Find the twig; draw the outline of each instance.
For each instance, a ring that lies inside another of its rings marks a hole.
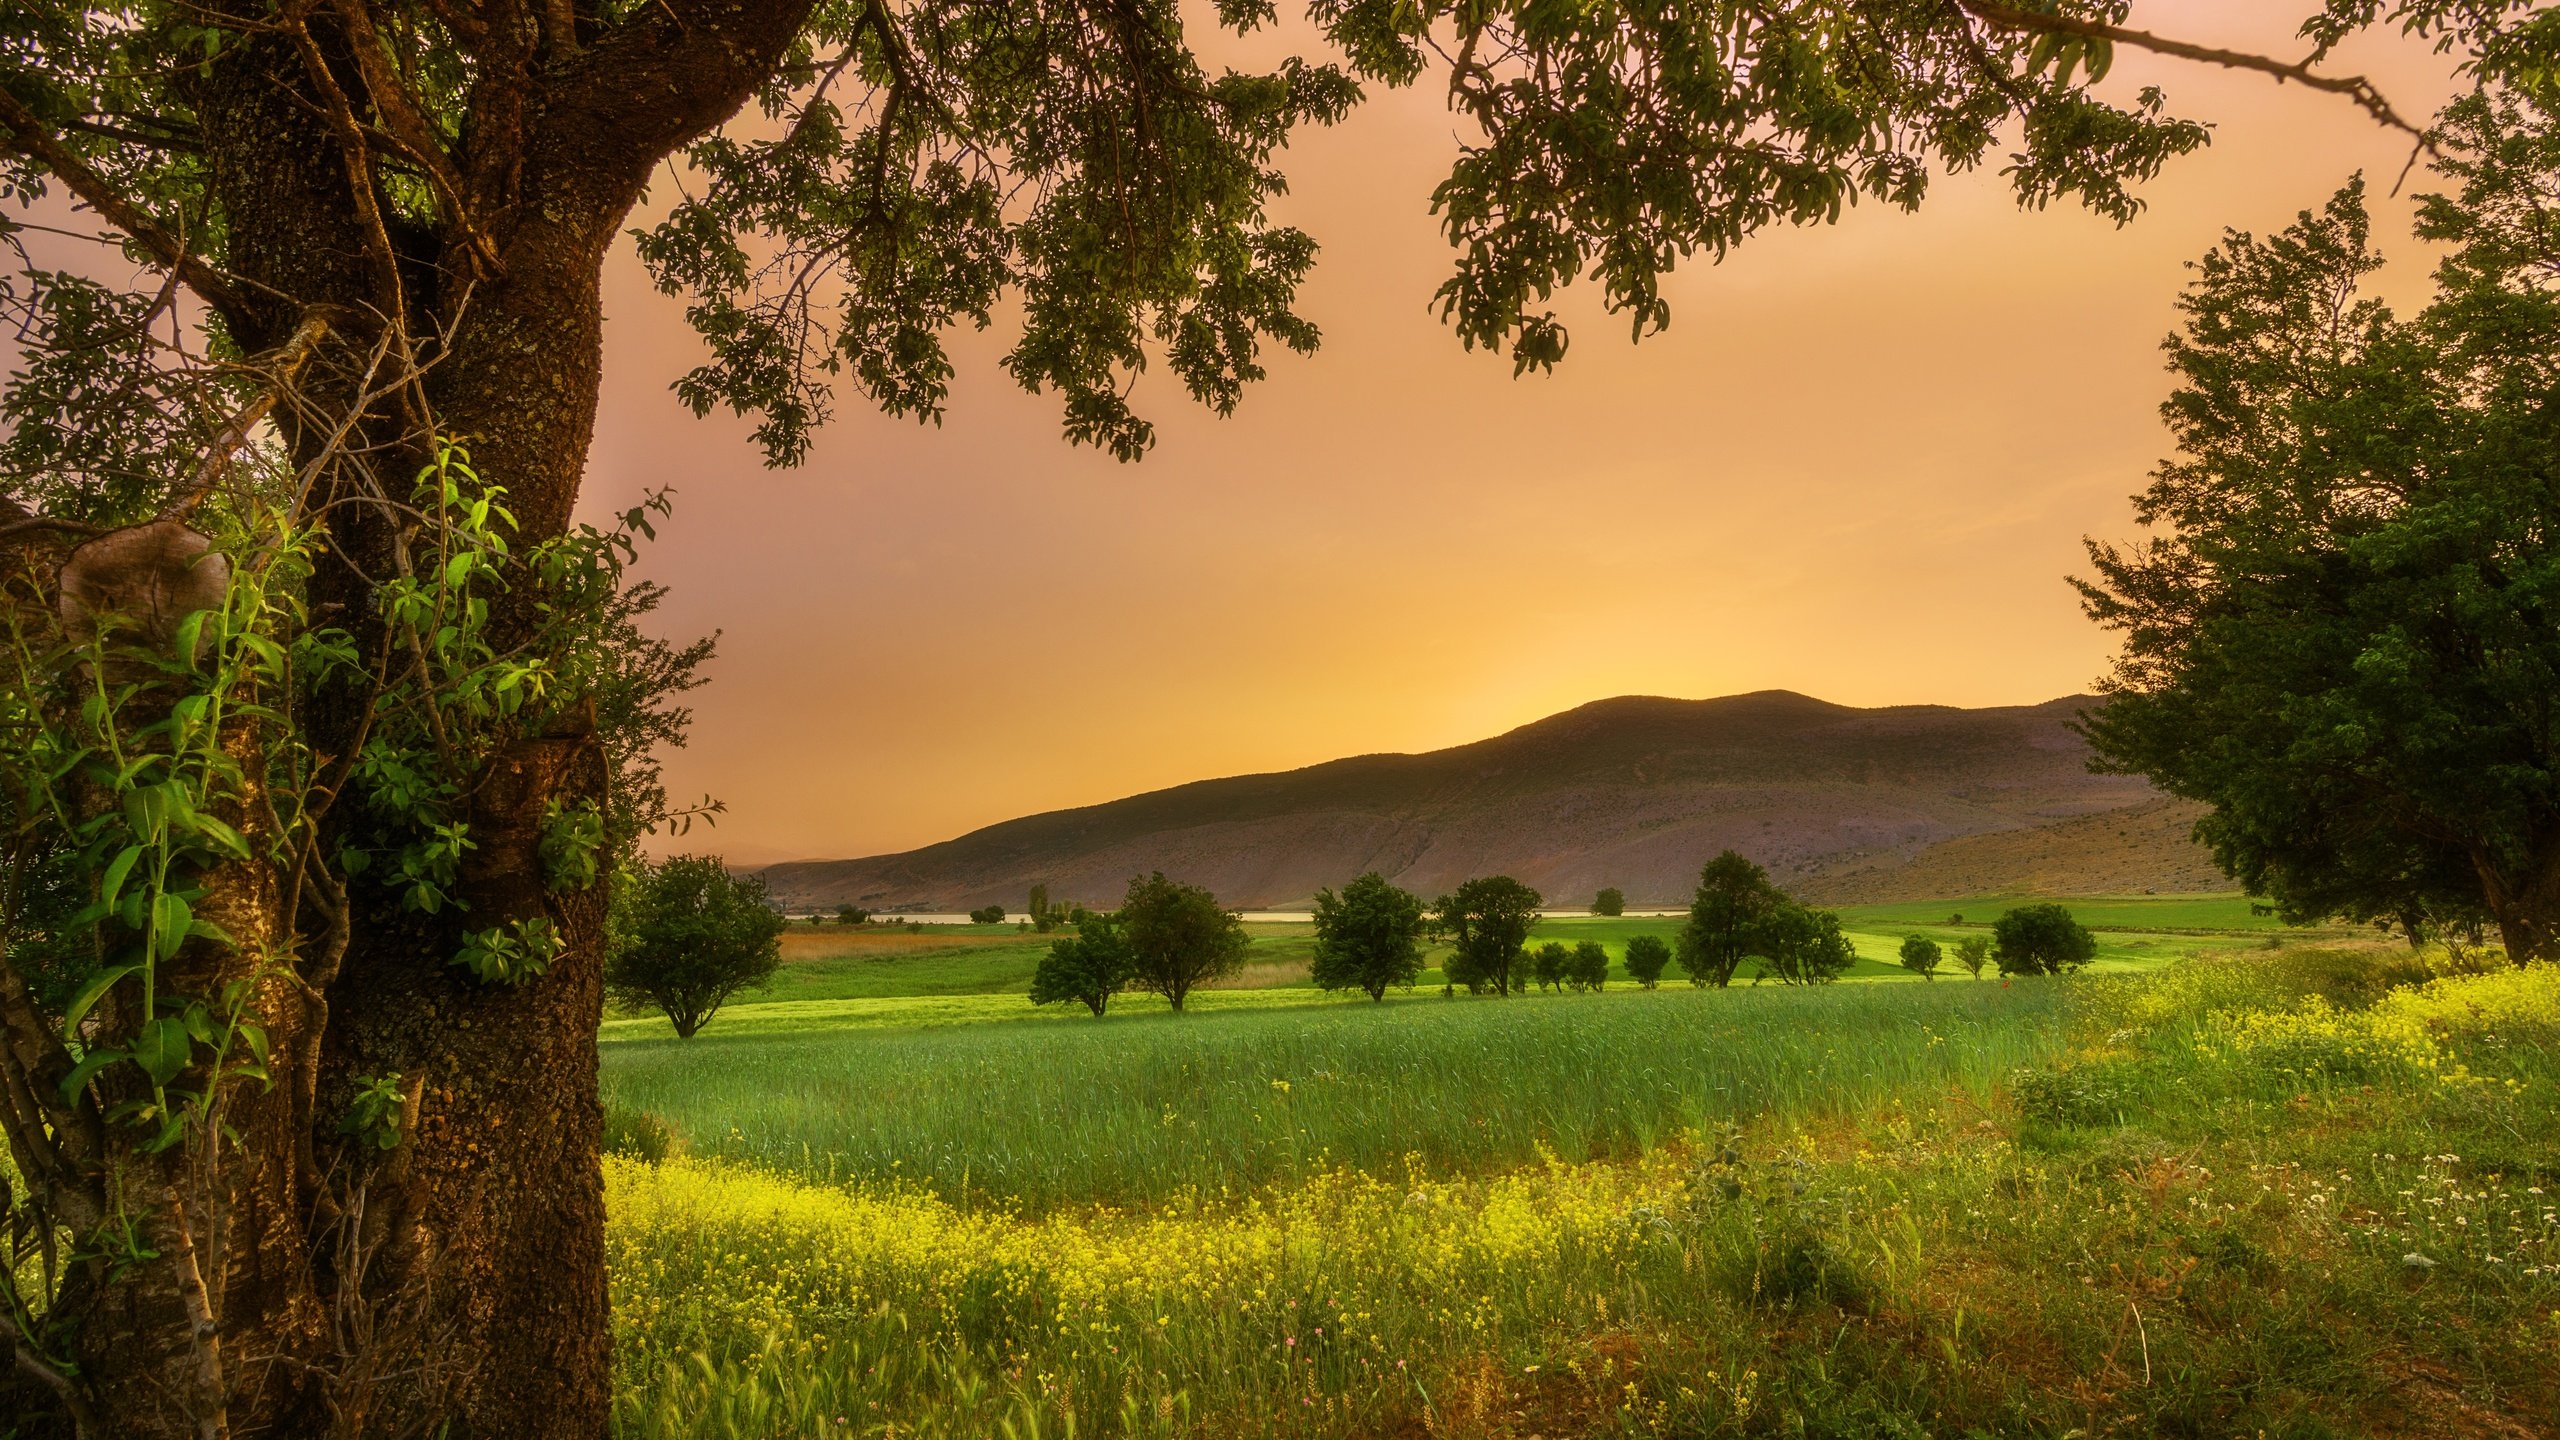
[[[230,321],[243,321],[251,311],[230,276],[194,256],[150,215],[128,199],[52,134],[32,112],[4,90],[0,90],[0,127],[6,127],[8,147],[43,163],[71,192],[109,222],[141,244]]]
[[[2315,90],[2348,96],[2380,124],[2412,136],[2420,150],[2432,157],[2440,154],[2431,132],[2401,116],[2373,82],[2365,76],[2327,76],[2310,69],[2320,54],[2292,63],[2264,55],[2191,43],[2148,32],[2072,16],[2023,10],[1992,0],[1953,0],[1958,8],[1995,28],[2020,33],[2059,34],[2105,40],[2177,58],[2270,75],[2281,81],[2295,81]]]
[[[286,389],[291,385],[331,327],[326,312],[315,308],[306,314],[279,353],[269,384],[223,426],[191,481],[171,498],[155,518],[162,521],[184,518],[209,494],[230,466],[234,452],[247,440],[250,431],[269,414]]]

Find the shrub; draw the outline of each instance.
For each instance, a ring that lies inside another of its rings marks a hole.
[[[992,904],[968,912],[968,918],[973,923],[981,925],[992,925],[1004,923],[1007,912],[1002,904]]]
[[[2095,956],[2096,938],[2060,904],[2045,903],[2012,909],[1995,922],[1993,956],[2003,974],[2056,975],[2081,969]]]
[[[621,1156],[655,1165],[663,1162],[672,1154],[681,1154],[682,1146],[676,1132],[663,1118],[648,1110],[633,1111],[609,1106],[604,1111],[600,1140],[601,1153]]]
[[[1556,989],[1567,983],[1572,954],[1561,943],[1550,942],[1543,945],[1533,954],[1532,975],[1541,990]]]
[[[1097,1018],[1105,1013],[1109,999],[1128,985],[1135,967],[1126,940],[1108,916],[1088,916],[1075,935],[1056,940],[1037,967],[1029,997],[1034,1006],[1069,1001],[1085,1004]]]
[[[615,903],[623,911],[611,928],[614,943],[603,974],[606,990],[621,1004],[661,1009],[682,1038],[690,1039],[738,989],[764,987],[780,962],[779,937],[788,922],[769,906],[765,884],[759,877],[733,877],[718,856],[678,856],[654,866],[638,861],[627,869]]]
[[[1625,947],[1624,964],[1629,976],[1646,989],[1655,989],[1671,958],[1670,946],[1661,936],[1646,934],[1631,938]]]
[[[851,905],[840,905],[837,909],[835,918],[838,924],[849,926],[859,926],[867,924],[872,916],[868,909]]]
[[[1942,951],[1936,941],[1928,937],[1915,934],[1906,937],[1900,946],[1899,957],[1901,966],[1931,981],[1942,960]]]
[[[1390,985],[1410,989],[1422,967],[1422,938],[1425,924],[1422,900],[1372,871],[1347,884],[1339,895],[1329,889],[1318,892],[1315,903],[1316,946],[1310,973],[1314,983],[1328,991],[1355,987],[1379,1002]]]
[[[1598,941],[1584,940],[1576,945],[1565,971],[1567,982],[1577,991],[1598,992],[1604,988],[1608,976],[1609,960],[1605,949]]]

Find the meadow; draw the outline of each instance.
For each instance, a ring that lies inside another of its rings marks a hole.
[[[1210,992],[1197,1014],[1023,1020],[1019,993],[836,994],[680,1044],[625,1021],[605,1050],[620,1436],[1402,1436],[2015,1435],[2526,1436],[2552,1433],[2560,1327],[2560,971],[2463,972],[2444,956],[2175,922],[2195,912],[2156,901],[2109,936],[2113,966],[2063,980],[1880,983],[1489,998],[1334,1001],[1284,987]],[[929,982],[989,973],[1019,941],[994,933],[839,964],[833,985],[910,965]],[[985,1008],[927,1024],[886,1019],[895,1005]],[[1858,917],[1861,932],[1897,938],[1916,911]],[[1621,945],[1635,920],[1577,922]]]

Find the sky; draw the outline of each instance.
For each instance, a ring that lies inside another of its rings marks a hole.
[[[2112,653],[2067,586],[2086,537],[2131,535],[2130,497],[2164,453],[2162,341],[2190,262],[2228,227],[2272,231],[2363,168],[2377,191],[2377,234],[2399,258],[2380,288],[2405,304],[2424,294],[2426,264],[2389,189],[2409,147],[2335,95],[2123,51],[2109,87],[2163,84],[2175,111],[2216,125],[2216,142],[2148,187],[2149,213],[2123,230],[2076,209],[2021,212],[1993,167],[1939,180],[1918,215],[1867,204],[1831,227],[1766,231],[1719,265],[1697,262],[1670,280],[1671,329],[1637,346],[1587,291],[1565,297],[1574,344],[1558,374],[1514,379],[1508,357],[1466,352],[1428,307],[1450,259],[1427,205],[1459,133],[1437,86],[1379,92],[1339,128],[1304,133],[1285,161],[1293,192],[1276,208],[1325,247],[1299,306],[1325,333],[1316,356],[1276,354],[1233,418],[1217,420],[1158,370],[1136,388],[1159,444],[1134,466],[1063,442],[1056,398],[1023,393],[998,370],[1006,329],[960,340],[947,420],[937,429],[871,414],[852,396],[800,469],[766,470],[741,420],[693,418],[668,389],[701,355],[675,300],[656,293],[626,246],[608,265],[605,395],[583,505],[599,521],[653,487],[673,486],[677,510],[638,572],[672,588],[657,627],[673,639],[720,632],[688,747],[667,757],[673,794],[718,796],[727,813],[668,846],[746,863],[901,851],[1012,817],[1214,776],[1469,742],[1608,695],[1704,697],[1782,687],[1847,704],[2023,705],[2089,689]],[[2290,55],[2300,0],[2145,0],[2135,26]],[[2371,74],[2404,110],[2423,115],[2452,90],[2446,62],[2415,43],[2372,38],[2328,67]]]

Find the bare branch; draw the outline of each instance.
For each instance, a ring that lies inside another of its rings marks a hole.
[[[2196,44],[2152,33],[2077,17],[2025,10],[1993,0],[1952,0],[1959,9],[1997,29],[2015,33],[2056,34],[2103,40],[2177,58],[2264,74],[2324,92],[2348,96],[2380,124],[2412,136],[2420,149],[2431,156],[2439,153],[2430,132],[2402,116],[2367,76],[2325,76],[2309,68],[2322,56],[2317,53],[2299,62],[2287,62],[2265,55]]]
[[[250,311],[233,278],[187,251],[180,241],[69,148],[17,99],[0,89],[0,127],[5,127],[8,148],[42,163],[65,187],[112,225],[138,242],[229,321],[242,320]]]
[[[268,384],[221,428],[189,484],[176,493],[156,517],[161,520],[181,519],[191,512],[229,469],[235,453],[296,378],[331,327],[325,312],[316,308],[306,314],[273,363]]]

